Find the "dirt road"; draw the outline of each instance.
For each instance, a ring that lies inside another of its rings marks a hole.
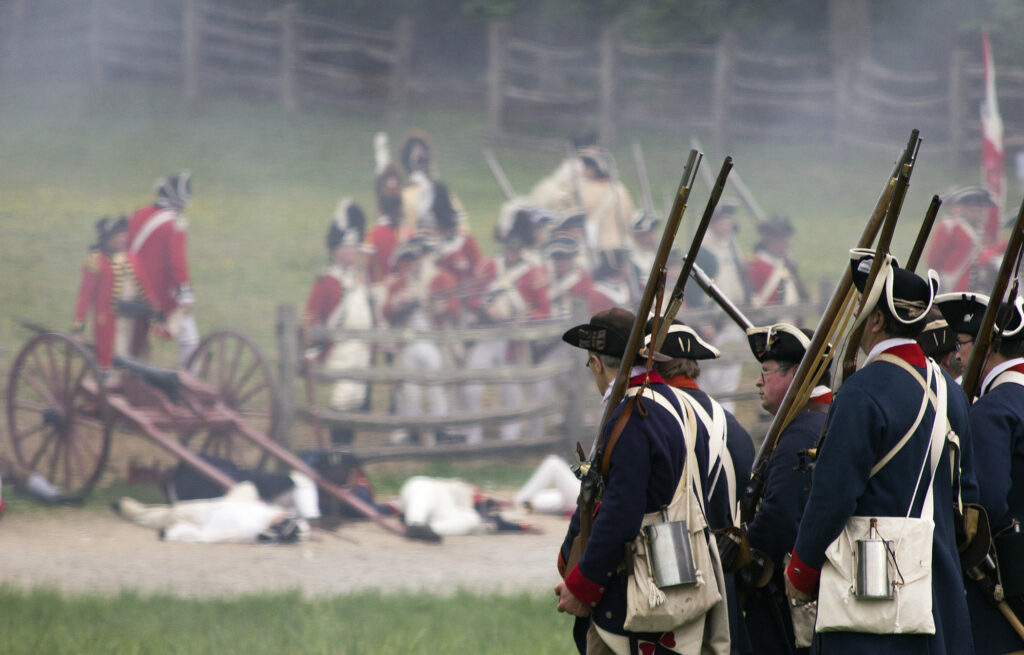
[[[298,589],[306,597],[343,594],[358,590],[419,591],[447,596],[459,589],[504,593],[526,591],[548,594],[558,580],[554,562],[567,519],[537,515],[525,517],[544,531],[540,534],[479,535],[447,538],[439,545],[410,541],[394,535],[369,522],[347,523],[334,532],[316,531],[314,540],[290,545],[189,544],[160,541],[154,531],[131,524],[111,514],[72,508],[52,512],[8,513],[0,522],[0,583],[19,588],[50,587],[71,594],[113,593],[131,589],[143,594],[164,593],[187,597],[231,597],[248,593],[281,592]]]

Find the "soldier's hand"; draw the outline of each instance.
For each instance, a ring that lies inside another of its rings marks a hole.
[[[564,581],[560,581],[554,589],[555,594],[559,597],[559,600],[557,608],[559,612],[568,613],[576,617],[585,618],[591,613],[591,609],[581,601],[569,590]]]
[[[784,575],[785,583],[785,591],[787,596],[801,602],[811,602],[817,599],[815,597],[796,588],[792,583],[787,575]]]

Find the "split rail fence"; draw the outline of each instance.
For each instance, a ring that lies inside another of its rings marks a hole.
[[[566,134],[594,129],[603,143],[612,143],[623,127],[647,126],[703,135],[716,151],[725,151],[731,139],[829,139],[839,147],[854,142],[888,146],[915,126],[929,135],[928,147],[955,157],[975,156],[980,148],[978,107],[984,91],[981,62],[956,49],[928,70],[911,70],[868,58],[842,67],[824,52],[776,53],[749,49],[731,30],[707,43],[635,43],[610,26],[590,43],[550,44],[524,38],[505,22],[480,23],[487,52],[467,52],[448,75],[428,67],[422,54],[423,38],[410,16],[400,16],[386,29],[359,26],[302,12],[292,3],[271,11],[244,8],[218,0],[84,0],[72,3],[49,0],[10,0],[0,4],[0,72],[17,75],[89,74],[96,84],[111,78],[132,78],[178,86],[189,100],[226,90],[275,99],[291,111],[313,102],[386,107],[390,121],[400,120],[409,108],[423,105],[476,107],[487,112],[490,138],[561,148]],[[996,71],[1008,150],[1024,145],[1024,71],[1001,63]]]

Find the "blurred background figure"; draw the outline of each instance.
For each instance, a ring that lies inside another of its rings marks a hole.
[[[93,341],[97,363],[105,375],[111,370],[114,356],[131,356],[135,319],[147,319],[151,312],[149,301],[138,280],[136,257],[126,252],[128,220],[123,216],[118,218],[102,217],[96,222],[97,242],[90,247],[91,252],[83,266],[71,333],[78,334],[83,332],[87,315],[91,312],[93,316]]]
[[[328,228],[326,243],[330,263],[314,281],[307,300],[303,323],[306,366],[317,363],[328,370],[361,369],[369,368],[371,361],[371,347],[365,341],[350,339],[336,341],[339,330],[369,330],[374,324],[361,247],[364,239],[366,218],[362,209],[348,198],[340,201]],[[329,406],[336,411],[348,411],[367,408],[369,404],[369,392],[367,383],[353,380],[338,380],[332,387]],[[332,443],[343,445],[351,443],[354,435],[350,428],[331,427]]]
[[[943,293],[991,289],[1005,244],[998,244],[995,248],[984,242],[985,226],[990,209],[998,205],[991,192],[981,187],[964,187],[945,195],[943,207],[948,213],[935,223],[929,242],[926,257],[927,265],[939,273]]]
[[[749,304],[749,285],[746,269],[746,262],[741,254],[737,236],[736,213],[739,207],[735,200],[724,199],[719,202],[698,253],[697,262],[727,298],[737,305],[742,306]],[[742,364],[738,358],[733,357],[723,361],[708,361],[704,367],[702,385],[713,398],[734,393],[739,388]],[[723,313],[717,312],[715,319],[700,326],[700,332],[722,348],[729,349],[731,345],[744,342],[746,338],[743,330]],[[698,308],[712,308],[713,304],[700,290],[695,290],[687,295],[687,302]],[[735,402],[726,398],[720,401],[723,407],[730,412],[735,411]]]
[[[195,297],[191,287],[187,257],[187,233],[188,221],[184,214],[192,200],[191,175],[187,170],[158,180],[155,184],[156,202],[135,212],[129,219],[128,232],[128,251],[137,258],[142,285],[151,290],[159,333],[175,340],[178,347],[179,360],[184,367],[199,343],[199,333],[194,313]],[[148,343],[145,336],[149,329],[149,316],[136,319],[136,328],[134,355],[145,358],[148,354]]]
[[[759,240],[754,249],[754,255],[747,267],[751,293],[750,301],[753,306],[760,307],[775,305],[794,305],[810,300],[795,265],[790,258],[790,248],[793,232],[793,228],[789,218],[782,216],[773,216],[757,226]],[[794,322],[792,318],[781,319],[781,322]]]

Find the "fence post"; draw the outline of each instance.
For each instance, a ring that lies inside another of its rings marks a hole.
[[[716,152],[727,152],[727,141],[726,126],[728,122],[729,82],[732,70],[732,53],[738,41],[735,32],[726,28],[715,47],[715,57],[712,87],[712,146]]]
[[[94,84],[102,83],[104,74],[103,47],[103,27],[104,21],[102,0],[92,0],[89,13],[89,33],[88,38],[89,56],[90,78]]]
[[[950,52],[947,96],[948,118],[949,165],[954,168],[958,165],[963,145],[964,103],[964,52],[960,49],[954,49]]]
[[[414,35],[414,20],[412,16],[402,15],[397,20],[394,32],[394,56],[391,81],[389,104],[389,120],[393,123],[400,122],[405,116],[409,101],[409,85]]]
[[[277,306],[276,315],[276,334],[278,354],[278,424],[273,427],[272,439],[287,449],[291,450],[291,432],[295,411],[295,381],[298,374],[299,350],[298,332],[299,328],[297,310],[294,304],[282,303]]]
[[[184,94],[187,101],[196,101],[199,96],[199,67],[200,59],[199,52],[201,21],[199,0],[185,0],[183,19],[183,50],[182,57]]]
[[[504,21],[493,20],[488,25],[488,61],[487,84],[488,128],[492,135],[501,135],[503,131],[503,110],[504,70],[506,51],[505,39],[507,27]]]
[[[608,146],[613,145],[617,138],[614,111],[616,92],[616,51],[618,40],[617,28],[609,25],[604,27],[601,32],[600,45],[600,93],[598,122],[599,142]]]
[[[296,19],[298,6],[294,3],[288,3],[282,8],[281,17],[281,101],[286,111],[291,112],[295,111],[298,107],[295,84],[295,73],[297,58],[297,36]]]

